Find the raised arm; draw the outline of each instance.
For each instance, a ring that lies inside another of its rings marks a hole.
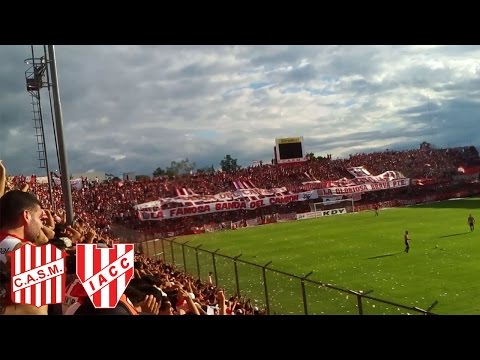
[[[219,315],[226,315],[225,298],[225,296],[223,290],[221,290],[217,292],[217,299],[219,306]]]
[[[6,174],[6,170],[3,164],[2,160],[0,160],[0,198],[4,195],[6,186],[6,180],[7,176]]]
[[[197,307],[194,302],[189,295],[186,290],[179,288],[179,290],[178,290],[182,296],[186,301],[188,305],[189,309],[192,313],[196,315],[200,315],[199,309]]]

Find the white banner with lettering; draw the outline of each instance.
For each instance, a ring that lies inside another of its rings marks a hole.
[[[379,175],[373,176],[358,176],[354,178],[344,178],[337,180],[330,180],[314,181],[302,182],[303,188],[312,189],[322,189],[329,188],[346,187],[350,187],[359,186],[365,184],[382,183],[389,182],[395,180],[400,180],[407,179],[401,172],[397,171],[387,171]],[[357,170],[364,167],[359,167],[357,168],[349,168],[349,169],[357,169],[356,175],[359,175],[360,171]],[[352,174],[354,171],[352,170]]]
[[[361,185],[355,186],[344,186],[325,188],[321,189],[317,189],[318,195],[319,196],[344,195],[373,191],[384,190],[404,187],[410,184],[410,178],[404,178],[390,181],[385,181],[370,183],[366,183]]]
[[[256,200],[248,200],[218,201],[200,205],[184,206],[165,209],[160,208],[165,204],[160,201],[156,201],[140,204],[135,207],[138,212],[138,218],[143,221],[150,220],[159,220],[176,218],[220,212],[228,211],[247,210],[254,210],[258,208],[274,205],[286,204],[291,202],[304,201],[318,198],[317,191],[309,191],[291,195],[281,195],[261,198]]]
[[[181,195],[170,198],[162,198],[157,201],[141,204],[137,206],[137,210],[141,206],[148,204],[146,207],[156,206],[158,207],[171,203],[180,204],[183,206],[202,205],[210,203],[215,203],[219,201],[230,201],[245,198],[245,199],[254,201],[267,196],[282,196],[289,191],[284,187],[279,188],[265,189],[256,188],[242,189],[224,192],[212,195]],[[311,196],[316,196],[316,191],[308,191],[304,193],[306,197],[311,192],[309,196],[313,199]]]
[[[347,168],[348,173],[349,172],[356,177],[360,177],[371,176],[371,174],[364,166],[361,166],[357,167],[353,167]]]
[[[81,190],[82,188],[82,179],[80,178],[76,178],[78,179],[71,179],[70,182],[71,188],[73,188],[76,190]],[[60,186],[61,184],[61,179],[57,177],[52,177],[55,185]]]

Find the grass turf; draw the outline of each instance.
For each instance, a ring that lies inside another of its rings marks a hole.
[[[375,216],[373,211],[267,225],[243,229],[182,237],[177,238],[175,242],[182,243],[188,240],[190,246],[202,245],[202,249],[215,250],[220,248],[219,253],[231,256],[242,254],[241,258],[262,265],[272,260],[271,268],[301,276],[313,271],[310,279],[353,290],[373,291],[371,296],[410,306],[415,306],[426,309],[437,299],[438,303],[432,311],[439,314],[480,314],[480,283],[478,279],[480,268],[480,227],[471,233],[466,219],[470,213],[475,217],[480,205],[480,198],[471,198],[400,208],[381,210],[379,217]],[[304,314],[300,280],[267,270],[267,284],[271,313],[286,314]],[[358,314],[357,301],[355,296],[312,284],[306,283],[308,314]],[[241,294],[252,299],[257,306],[265,306],[266,301],[261,269],[238,262],[239,281]],[[217,256],[216,264],[219,285],[225,287],[228,293],[233,293],[236,289],[234,266],[231,260]],[[363,299],[364,314],[407,314],[407,310],[370,300]],[[213,269],[212,255],[199,250],[200,275],[204,280]],[[195,250],[185,247],[186,271],[197,275],[197,266]],[[180,245],[174,244],[175,263],[183,268],[183,254]],[[410,253],[404,253],[403,235],[407,229],[412,237]],[[167,262],[171,260],[171,246],[166,241],[164,249]]]

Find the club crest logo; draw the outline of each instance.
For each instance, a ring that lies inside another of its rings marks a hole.
[[[113,248],[98,248],[96,244],[77,244],[76,248],[77,258],[77,275],[95,308],[115,308],[121,296],[124,292],[134,273],[134,244],[115,244]]]
[[[67,254],[50,244],[42,246],[34,246],[30,244],[26,244],[15,251],[8,254],[11,258],[11,272],[12,276],[11,287],[11,299],[13,303],[32,305],[39,307],[50,304],[62,303],[65,296],[65,287],[66,275],[65,258]]]

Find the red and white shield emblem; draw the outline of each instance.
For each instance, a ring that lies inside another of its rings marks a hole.
[[[113,248],[97,248],[97,244],[77,244],[76,248],[77,260],[77,275],[95,308],[115,308],[120,298],[134,274],[134,244],[115,244]]]
[[[39,307],[50,304],[62,303],[65,296],[65,283],[66,279],[65,260],[67,254],[50,244],[42,246],[35,246],[30,244],[26,244],[15,251],[8,254],[11,258],[11,272],[12,276],[11,289],[11,299],[13,303],[32,305]]]

